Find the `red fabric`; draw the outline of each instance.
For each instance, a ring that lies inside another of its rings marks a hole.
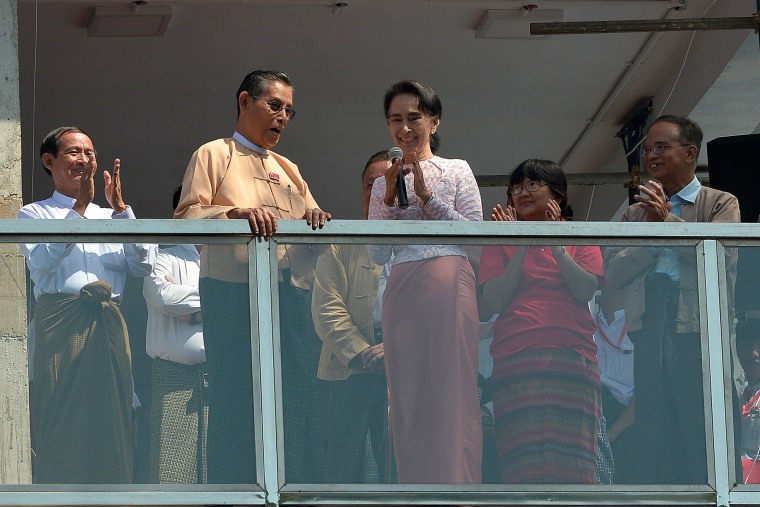
[[[530,246],[524,262],[519,287],[511,302],[500,315],[494,325],[494,339],[491,346],[491,353],[495,361],[500,361],[523,350],[533,348],[570,348],[595,363],[597,350],[593,337],[595,325],[587,304],[574,300],[549,247]],[[482,285],[503,272],[518,246],[486,246],[482,250],[479,283]],[[598,276],[600,288],[604,283],[602,254],[598,246],[567,246],[567,252],[585,270]],[[552,329],[563,330],[563,332],[552,332]]]
[[[756,462],[755,460],[748,458],[742,458],[742,463],[744,484],[760,484],[760,462]]]

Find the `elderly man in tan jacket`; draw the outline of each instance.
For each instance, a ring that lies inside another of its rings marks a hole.
[[[674,248],[648,246],[644,247],[608,248],[605,252],[605,273],[609,284],[625,290],[625,310],[629,336],[637,348],[634,366],[636,417],[634,430],[637,452],[634,473],[636,482],[652,484],[707,484],[707,465],[696,251],[688,247]],[[649,130],[642,151],[644,164],[653,180],[648,186],[639,186],[638,202],[624,212],[622,220],[633,222],[740,222],[739,205],[736,197],[728,193],[702,186],[694,175],[702,139],[702,131],[696,123],[685,117],[663,116],[657,118]],[[730,293],[733,289],[736,272],[736,257],[734,251],[727,256],[727,276]]]

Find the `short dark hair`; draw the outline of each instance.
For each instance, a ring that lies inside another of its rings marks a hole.
[[[272,83],[279,82],[294,89],[290,77],[285,73],[277,71],[262,69],[258,69],[248,73],[243,80],[237,91],[235,97],[238,117],[240,113],[239,96],[245,90],[249,95],[258,97],[264,94]]]
[[[697,149],[697,155],[699,155],[703,138],[703,132],[698,123],[687,117],[672,115],[663,115],[654,120],[652,126],[658,123],[670,123],[676,125],[679,130],[679,143],[686,145],[694,145]]]
[[[760,319],[748,319],[743,322],[739,322],[736,326],[736,341],[739,342],[755,340],[760,340]]]
[[[419,110],[426,115],[442,118],[442,104],[439,97],[432,88],[420,82],[412,80],[404,80],[394,84],[386,91],[384,99],[384,109],[386,120],[389,116],[389,111],[391,102],[397,95],[408,94],[418,97],[419,101]],[[436,154],[440,146],[440,136],[436,133],[432,133],[430,141],[431,151]]]
[[[378,162],[391,160],[388,151],[383,151],[379,151],[371,156],[366,163],[364,169],[361,174],[361,178],[363,179],[370,166]]]
[[[562,216],[565,215],[567,200],[567,179],[559,165],[553,161],[538,159],[527,159],[518,165],[512,172],[510,176],[509,189],[516,185],[521,183],[527,178],[536,181],[544,181],[556,195],[561,198],[560,207]]]
[[[180,199],[182,190],[182,185],[180,185],[174,190],[172,202],[173,204],[173,210],[177,211],[176,210],[179,204]]]
[[[54,158],[57,156],[60,149],[60,145],[59,141],[62,136],[71,133],[80,133],[85,135],[92,140],[91,136],[81,129],[73,126],[62,126],[53,130],[46,135],[41,144],[39,153],[41,160],[45,153],[51,154]],[[52,174],[50,170],[43,163],[43,167],[48,174]]]

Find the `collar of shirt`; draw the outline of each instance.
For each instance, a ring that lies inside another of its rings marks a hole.
[[[68,207],[73,207],[77,199],[66,196],[55,190],[52,197],[55,201]]]
[[[62,194],[56,190],[52,196],[52,200],[66,207],[73,209],[74,204],[76,203],[76,199]],[[131,206],[127,206],[125,210],[117,215],[112,209],[112,217],[123,218],[135,218],[131,210]],[[104,209],[91,202],[86,209],[84,218],[87,218],[88,210],[91,212],[95,209]]]
[[[684,187],[680,191],[670,198],[672,202],[672,200],[676,198],[683,202],[695,203],[697,197],[701,189],[701,185],[697,177],[695,175],[691,182]]]
[[[694,204],[701,188],[701,185],[695,175],[690,183],[669,199],[672,204],[671,211],[670,211],[674,216],[681,217],[681,205],[684,203]]]
[[[625,354],[629,354],[634,348],[633,344],[627,336],[627,328],[624,309],[614,310],[614,320],[609,324],[604,316],[604,312],[600,308],[596,318],[597,329],[595,339],[599,345],[600,338],[606,342],[615,349]]]
[[[614,311],[613,321],[608,323],[605,315],[602,309],[600,308],[597,315],[597,323],[598,327],[605,329],[620,329],[625,323],[625,309],[619,309]]]
[[[247,148],[263,156],[268,156],[268,150],[258,146],[247,139],[241,134],[236,131],[233,135],[233,138]]]
[[[623,309],[618,309],[613,312],[613,322],[617,321],[624,320],[625,316],[625,310]],[[600,314],[603,318],[604,317],[604,313],[600,308]]]
[[[72,209],[76,203],[76,199],[65,195],[55,190],[52,196],[52,200],[62,205],[67,208]],[[90,203],[85,210],[85,216],[81,218],[87,218],[87,210],[91,210],[92,203]],[[75,215],[80,216],[76,212]]]

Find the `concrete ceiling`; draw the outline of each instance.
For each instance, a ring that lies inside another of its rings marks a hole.
[[[392,145],[382,113],[382,93],[396,79],[418,79],[436,89],[444,104],[441,156],[467,159],[477,175],[506,174],[523,159],[531,157],[557,159],[568,173],[626,171],[621,141],[613,136],[646,97],[654,97],[654,113],[690,114],[723,71],[751,31],[725,31],[553,36],[547,39],[477,39],[475,29],[489,8],[517,11],[526,2],[507,0],[349,0],[336,13],[331,0],[150,1],[149,5],[171,5],[173,15],[163,37],[87,37],[87,24],[95,5],[125,5],[125,1],[90,1],[18,0],[24,187],[24,202],[47,197],[53,188],[36,155],[41,138],[54,127],[72,123],[90,132],[96,144],[101,168],[108,168],[115,157],[122,159],[125,198],[142,218],[162,218],[170,216],[172,190],[177,186],[194,149],[208,140],[231,135],[235,121],[235,91],[246,72],[259,67],[287,71],[294,81],[296,115],[276,150],[297,162],[319,203],[338,218],[360,218],[360,172],[369,154]],[[566,21],[750,16],[755,10],[755,1],[671,0],[532,0],[538,10],[562,9]],[[572,187],[570,198],[579,219],[608,220],[626,197],[626,189],[616,186]],[[504,195],[504,189],[483,189],[484,208],[489,209]],[[531,13],[516,23],[530,23]],[[718,136],[706,131],[706,141]]]

